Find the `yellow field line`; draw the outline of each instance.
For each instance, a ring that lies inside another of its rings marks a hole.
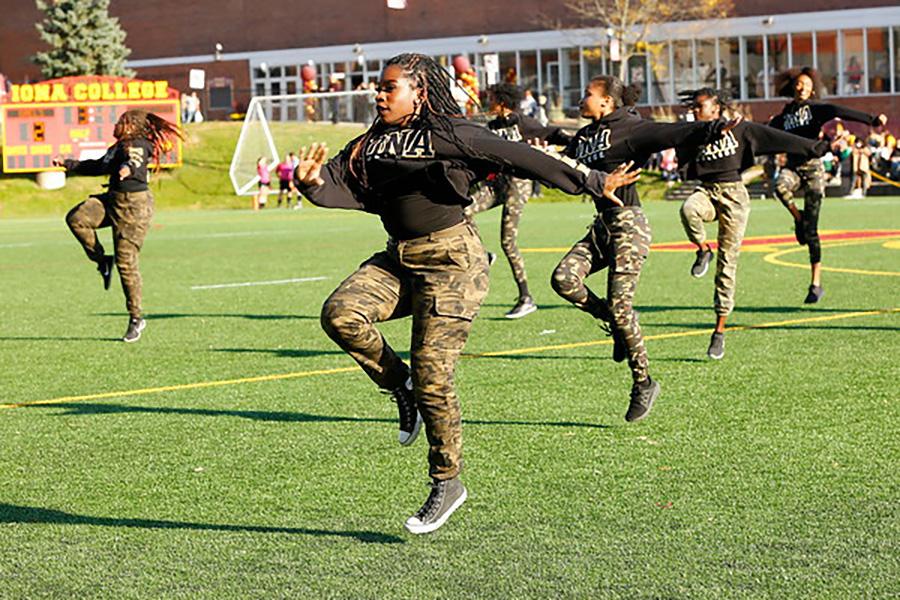
[[[58,404],[178,391],[301,378],[322,375],[332,375],[360,371],[357,366],[278,374],[223,380],[199,382],[184,384],[82,395],[61,397],[44,400],[0,404],[0,409],[9,409],[32,406]],[[781,326],[872,316],[900,312],[900,308],[842,313],[831,315],[803,318],[728,328],[729,332],[771,328]],[[462,358],[479,358],[496,357],[562,350],[611,344],[611,339],[522,348],[482,353],[464,354]],[[696,330],[658,334],[644,337],[645,340],[659,340],[708,335],[709,329]]]
[[[778,251],[768,254],[763,257],[764,261],[774,265],[805,269],[809,268],[809,264],[787,262],[779,259],[785,255],[804,251],[806,248],[801,246]],[[879,276],[900,276],[900,272],[866,270],[849,268],[831,267],[822,265],[822,271]],[[822,246],[827,248],[860,245],[868,243],[900,238],[900,236],[892,235],[894,236],[882,236],[870,238],[862,240],[852,240],[828,243],[823,243]]]
[[[8,403],[0,404],[0,409],[83,401],[140,395],[214,387],[299,378],[320,375],[327,375],[357,371],[358,366],[329,369],[306,371],[258,376],[234,379],[209,381],[131,390],[109,392],[75,396],[69,396],[43,400],[18,403]]]
[[[900,308],[854,312],[773,322],[742,326],[728,327],[727,331],[731,332],[770,328],[789,325],[835,320],[900,312]],[[582,342],[522,348],[505,351],[496,351],[464,355],[465,358],[499,357],[535,353],[544,351],[563,350],[604,345],[612,344],[612,339],[605,339]],[[643,336],[644,341],[661,340],[688,337],[709,335],[710,331],[706,329],[695,330]]]

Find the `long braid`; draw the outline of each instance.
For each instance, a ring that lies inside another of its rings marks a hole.
[[[424,102],[419,115],[410,122],[410,126],[426,128],[457,146],[465,155],[496,163],[497,159],[482,154],[469,146],[456,135],[452,119],[465,118],[452,93],[453,80],[449,72],[427,55],[412,53],[405,53],[393,57],[384,64],[385,69],[390,66],[399,66],[414,85],[422,90]],[[366,171],[365,149],[370,139],[385,126],[378,115],[369,130],[353,145],[349,164],[351,174],[355,176],[361,190],[369,191],[368,179]]]
[[[122,114],[118,122],[122,127],[122,140],[144,138],[150,141],[152,148],[151,160],[155,161],[157,169],[161,155],[169,151],[177,139],[185,139],[182,131],[176,126],[155,114],[139,109],[131,109]]]

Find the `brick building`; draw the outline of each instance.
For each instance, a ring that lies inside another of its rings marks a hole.
[[[347,90],[376,77],[384,60],[404,50],[429,53],[448,65],[454,55],[463,54],[481,71],[485,55],[498,54],[501,73],[514,75],[519,83],[546,95],[563,110],[575,105],[586,80],[598,73],[618,71],[610,58],[609,41],[603,29],[553,29],[547,24],[568,18],[561,0],[473,1],[409,0],[407,10],[389,10],[382,0],[310,0],[296,4],[263,5],[245,0],[194,0],[188,3],[165,0],[147,4],[112,0],[110,9],[128,33],[127,44],[132,50],[129,65],[144,79],[168,79],[173,86],[187,91],[190,68],[206,70],[205,111],[216,119],[243,108],[252,95],[296,93],[300,89],[299,69],[306,64],[315,64],[322,87],[336,73]],[[644,85],[643,105],[672,105],[679,90],[705,84],[728,88],[759,117],[772,113],[781,102],[772,89],[772,74],[787,66],[815,64],[823,74],[830,95],[842,103],[872,112],[887,112],[895,123],[900,117],[900,8],[894,0],[800,0],[789,4],[773,0],[747,0],[736,4],[733,18],[675,23],[653,29],[647,53],[631,58],[626,74]],[[34,26],[41,16],[30,0],[0,0],[0,71],[14,82],[39,79],[39,73],[28,58],[42,47]]]

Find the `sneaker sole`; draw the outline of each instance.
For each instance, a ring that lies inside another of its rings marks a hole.
[[[534,312],[538,309],[536,305],[531,305],[530,307],[524,310],[514,313],[510,312],[505,314],[505,318],[513,320],[522,318]]]
[[[658,398],[661,392],[661,386],[657,385],[653,394],[651,395],[647,410],[645,412],[629,421],[626,417],[626,422],[632,423],[637,422],[643,419],[649,415],[652,409],[656,399]]]
[[[468,495],[466,489],[464,488],[462,495],[454,502],[448,510],[441,518],[434,522],[426,525],[414,525],[408,521],[403,525],[410,533],[418,535],[433,532],[442,526],[449,518],[466,500]]]
[[[398,434],[398,440],[401,446],[409,446],[413,444],[419,435],[423,422],[421,415],[417,410],[417,418],[412,432],[408,434],[408,437],[404,440],[403,436],[406,432],[400,431]]]
[[[708,272],[709,268],[709,263],[707,263],[704,267],[701,272],[697,273],[695,273],[693,267],[691,270],[691,276],[695,278],[701,278]]]
[[[724,350],[721,354],[717,355],[716,355],[708,351],[707,354],[708,358],[715,360],[721,360],[724,356]]]
[[[804,301],[805,304],[814,304],[818,302],[823,296],[824,298],[824,289],[821,294],[817,297],[807,297]]]
[[[123,342],[128,343],[133,343],[139,341],[140,338],[143,331],[146,327],[146,323],[145,321],[139,329],[138,330],[138,336],[132,339],[128,339],[124,337],[122,339]]]

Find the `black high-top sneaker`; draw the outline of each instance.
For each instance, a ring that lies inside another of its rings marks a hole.
[[[410,445],[415,441],[419,434],[423,422],[420,414],[417,408],[411,378],[408,378],[404,384],[391,391],[391,395],[397,404],[399,417],[399,425],[398,440],[401,445],[406,446]]]

